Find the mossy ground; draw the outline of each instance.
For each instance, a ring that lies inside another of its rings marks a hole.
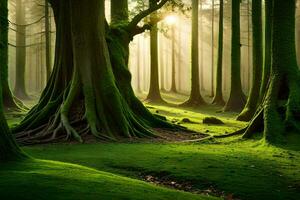
[[[258,139],[243,141],[236,137],[198,143],[165,143],[133,142],[88,144],[55,144],[27,147],[23,148],[27,153],[38,159],[46,159],[77,164],[73,165],[62,163],[43,161],[36,161],[1,167],[0,176],[0,190],[2,194],[10,194],[17,191],[24,195],[36,195],[42,199],[75,199],[133,199],[201,199],[202,197],[154,186],[135,180],[141,178],[141,174],[147,174],[161,176],[167,176],[173,180],[192,183],[193,187],[205,190],[213,188],[218,191],[242,200],[287,200],[300,199],[300,136],[292,133],[287,135],[287,144],[282,146],[267,146]],[[166,115],[168,119],[179,121],[184,117],[198,123],[181,123],[189,128],[215,135],[231,132],[244,126],[246,124],[234,120],[236,113],[215,113],[220,109],[209,106],[199,109],[183,109],[175,106],[147,105],[152,111],[162,115]],[[223,121],[226,125],[202,125],[202,119],[206,116],[216,116]],[[113,173],[118,175],[108,174],[102,171]],[[123,176],[131,177],[135,179],[123,178]],[[11,124],[15,123],[16,119],[12,119]]]
[[[78,199],[86,200],[90,199],[113,200],[136,200],[169,199],[188,200],[215,199],[210,197],[190,194],[188,193],[172,190],[156,186],[133,179],[120,176],[77,165],[64,163],[53,161],[31,160],[15,163],[9,163],[1,166],[0,175],[1,179],[0,184],[1,199],[20,200],[30,200],[34,199],[43,200],[57,200]]]

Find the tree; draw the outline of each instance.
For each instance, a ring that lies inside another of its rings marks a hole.
[[[223,98],[222,84],[223,68],[223,30],[224,18],[223,20],[224,14],[224,1],[222,0],[220,0],[220,4],[219,21],[219,32],[218,51],[218,59],[217,64],[216,79],[215,94],[213,101],[213,104],[225,106],[225,102]]]
[[[152,27],[150,31],[150,87],[148,95],[146,99],[147,102],[163,103],[165,102],[162,98],[160,93],[159,78],[158,56],[158,29],[157,25],[155,21],[157,21],[157,16],[155,12],[150,16],[150,24],[152,24]],[[149,0],[149,8],[150,8],[156,5],[156,1],[152,0]]]
[[[267,143],[273,143],[282,142],[283,138],[283,134],[287,131],[290,132],[295,130],[297,133],[300,129],[299,123],[300,103],[300,94],[299,87],[300,82],[299,71],[296,59],[295,34],[295,0],[286,1],[284,0],[277,0],[275,1],[270,1],[267,3],[273,3],[272,40],[272,63],[270,75],[265,95],[261,105],[257,110],[256,114],[248,126],[243,136],[245,138],[249,138],[256,132],[263,130],[263,137]]]
[[[166,4],[167,0],[163,0],[138,14],[130,21],[113,19],[111,24],[107,25],[104,15],[104,1],[92,0],[88,3],[78,0],[50,0],[53,9],[57,32],[55,62],[53,71],[39,102],[28,114],[18,127],[14,129],[18,141],[25,144],[47,142],[63,138],[74,138],[82,143],[82,135],[90,133],[97,138],[113,140],[123,137],[127,138],[138,137],[148,137],[155,136],[150,127],[175,128],[175,126],[151,114],[136,97],[131,86],[131,75],[128,68],[129,44],[133,37],[149,28],[149,24],[141,27],[137,24],[145,17]],[[127,5],[117,1],[118,5]]]
[[[191,74],[191,91],[189,99],[182,105],[186,106],[195,106],[204,105],[205,103],[202,97],[200,92],[199,77],[199,49],[198,26],[198,12],[199,0],[192,0],[192,39],[191,46],[192,44],[191,53],[191,69],[192,67]]]
[[[273,12],[272,1],[274,0],[265,0],[265,39],[264,44],[265,42],[264,55],[264,60],[261,85],[260,92],[260,94],[258,103],[261,103],[264,97],[264,95],[266,91],[269,79],[271,67],[271,59],[272,53],[271,55],[272,43],[272,18]]]
[[[8,27],[7,14],[8,16],[7,4],[8,3],[3,1],[3,3],[1,3],[0,11],[1,15],[0,28],[0,60],[1,70],[0,72],[1,76],[2,94],[3,104],[5,109],[8,110],[18,110],[22,109],[23,105],[22,104],[18,99],[14,97],[9,86],[8,77]]]
[[[253,74],[252,87],[251,87],[247,102],[243,110],[239,115],[237,119],[241,121],[247,121],[251,120],[251,119],[255,113],[258,104],[260,92],[261,84],[262,73],[263,59],[263,53],[262,30],[262,1],[260,0],[252,0],[252,18],[253,48]]]
[[[215,61],[215,55],[214,48],[215,44],[214,39],[215,28],[214,24],[215,18],[215,4],[214,0],[212,0],[211,5],[212,3],[211,8],[211,13],[212,11],[211,18],[211,22],[212,26],[211,33],[211,63],[212,61],[211,66],[211,95],[213,98],[214,94],[214,83],[215,69],[215,65],[214,67]]]
[[[6,121],[4,116],[3,107],[2,82],[3,83],[2,77],[2,73],[0,73],[0,128],[0,162],[11,160],[15,160],[15,159],[23,157],[24,155],[19,148],[13,139]],[[8,28],[8,17],[7,4],[7,0],[0,0],[0,23],[1,27],[0,38],[0,48],[1,56],[4,52],[6,56],[7,54],[8,46],[8,42],[7,33],[4,32],[6,31],[2,31],[2,28],[7,30]],[[0,68],[1,72],[2,72],[4,67],[5,71],[7,68],[7,56],[2,59],[6,59],[6,63],[5,60],[1,60],[0,64]],[[5,75],[3,79],[6,79]]]
[[[16,0],[16,25],[17,29],[16,36],[16,71],[15,86],[14,93],[18,98],[23,99],[29,99],[29,98],[26,92],[25,80],[26,60],[26,28],[25,11],[25,7],[23,4],[23,0]]]
[[[47,0],[45,0],[45,34],[45,44],[46,52],[45,50],[46,66],[46,76],[47,80],[49,80],[51,73],[51,35],[50,24],[49,9],[49,5]]]
[[[241,57],[240,30],[240,1],[238,0],[232,0],[232,14],[231,21],[232,19],[231,27],[232,31],[231,44],[231,74],[230,81],[231,85],[229,98],[224,108],[224,111],[235,111],[240,112],[245,104],[245,97],[242,90],[241,79],[240,71],[241,63]]]
[[[175,24],[171,25],[171,39],[172,51],[171,49],[172,53],[172,68],[171,83],[171,87],[170,92],[172,92],[177,93],[176,82],[176,61],[175,63],[176,57],[176,49],[175,45],[176,41],[175,36],[175,25],[173,25]]]

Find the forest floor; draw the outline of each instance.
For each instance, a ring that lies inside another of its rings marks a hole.
[[[61,144],[53,144],[24,147],[24,151],[35,158],[54,161],[29,161],[16,165],[1,166],[0,175],[1,179],[6,181],[0,181],[0,190],[2,195],[4,191],[20,191],[20,198],[28,193],[41,199],[152,199],[209,199],[215,197],[224,199],[259,200],[300,200],[300,135],[291,133],[287,135],[287,145],[277,146],[267,146],[260,141],[258,136],[253,140],[242,141],[237,137],[209,140],[202,142],[185,142],[185,140],[202,137],[208,135],[220,135],[232,132],[245,126],[245,123],[235,121],[236,113],[221,113],[219,107],[210,106],[194,109],[181,108],[173,105],[161,105],[145,104],[154,113],[165,116],[171,121],[203,134],[190,133],[188,137],[179,136],[164,140],[148,140],[122,141],[118,143]],[[225,124],[203,124],[202,119],[213,116],[221,120]],[[165,98],[173,103],[178,103],[177,99],[183,100],[186,96],[182,95],[164,94]],[[16,116],[8,116],[10,125],[17,123]],[[46,191],[46,195],[37,191]],[[27,183],[37,183],[32,186]],[[22,190],[16,189],[21,186]]]

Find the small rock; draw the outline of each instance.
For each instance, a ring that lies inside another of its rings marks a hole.
[[[203,119],[203,123],[206,124],[224,124],[224,122],[219,119],[215,117],[206,117]]]
[[[183,118],[181,121],[181,122],[186,123],[192,123],[192,121],[188,118]]]

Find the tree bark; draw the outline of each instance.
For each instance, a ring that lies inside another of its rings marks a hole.
[[[231,47],[231,71],[230,84],[231,82],[230,94],[229,98],[224,108],[224,111],[233,111],[240,112],[245,104],[245,97],[242,90],[241,79],[241,75],[240,71],[241,65],[241,53],[240,32],[240,1],[238,0],[232,0],[232,22],[231,26],[232,30]]]
[[[261,103],[262,102],[267,89],[267,87],[269,80],[271,68],[271,64],[272,64],[271,60],[272,52],[271,54],[272,46],[272,28],[273,4],[273,0],[265,0],[265,39],[264,44],[265,42],[264,55],[264,59],[263,70],[261,86],[260,91],[259,102],[257,103]]]
[[[8,26],[7,17],[8,15],[7,4],[6,0],[4,3],[4,0],[2,4],[1,2],[0,12],[3,17],[0,24],[0,62],[1,68],[0,72],[1,76],[2,92],[3,104],[5,111],[18,110],[22,109],[22,105],[21,101],[20,101],[14,97],[9,86],[8,77],[8,45],[7,47],[8,41]]]
[[[199,81],[199,38],[198,31],[199,33],[198,26],[198,12],[199,0],[192,0],[192,40],[191,45],[192,43],[191,52],[191,69],[192,67],[191,76],[191,91],[189,99],[182,105],[186,106],[195,106],[204,105],[205,103],[201,95]]]
[[[6,81],[5,80],[7,77],[0,73],[0,162],[11,160],[14,160],[19,158],[26,157],[25,156],[21,151],[13,138],[11,134],[5,118],[4,115],[3,108],[3,104],[2,83]],[[7,36],[8,24],[8,19],[7,0],[0,0],[0,51],[0,55],[4,54],[7,55],[8,47],[8,40]],[[1,72],[7,70],[7,59],[6,61],[1,59],[0,62],[0,68]]]
[[[174,25],[172,25],[171,30],[172,50],[172,74],[171,87],[170,92],[172,92],[177,93],[176,82],[176,64],[175,60],[176,55],[174,54],[176,54],[176,50],[175,43],[176,43],[175,38],[175,29]]]
[[[299,83],[300,85],[299,71],[296,58],[295,35],[295,0],[288,1],[282,0],[270,1],[273,5],[272,40],[272,64],[269,82],[264,99],[256,114],[250,123],[243,137],[248,138],[258,131],[257,129],[263,127],[263,138],[268,143],[281,143],[283,140],[283,136],[288,132],[299,132],[300,128],[299,124],[300,118],[300,98]]]
[[[19,142],[23,144],[42,143],[54,141],[64,138],[77,140],[82,143],[84,135],[91,134],[97,138],[108,140],[115,140],[119,138],[148,137],[154,137],[155,133],[151,131],[151,127],[175,128],[175,126],[158,118],[151,114],[135,96],[131,84],[131,75],[128,69],[129,45],[134,33],[122,23],[118,26],[113,25],[109,27],[104,18],[104,1],[92,0],[87,3],[80,0],[56,1],[51,1],[54,12],[56,24],[57,36],[54,70],[38,104],[29,113],[20,125],[14,131]]]
[[[215,65],[214,67],[215,61],[215,57],[214,46],[215,44],[214,39],[215,25],[214,27],[215,16],[215,12],[214,8],[215,4],[214,0],[212,0],[212,6],[211,11],[212,13],[211,18],[212,16],[211,20],[212,18],[211,22],[212,26],[211,32],[212,30],[211,41],[211,63],[212,61],[211,66],[211,95],[213,98],[214,94],[214,83],[215,69]]]
[[[46,80],[49,80],[51,73],[51,39],[50,21],[49,14],[49,7],[48,0],[45,0],[45,44],[46,52],[45,50],[46,66]]]
[[[159,79],[158,57],[158,29],[157,24],[153,22],[156,21],[156,12],[154,12],[150,17],[151,24],[153,24],[153,25],[150,31],[150,87],[148,95],[146,99],[147,102],[160,103],[165,103],[165,102],[161,96],[160,92]],[[153,6],[154,5],[154,1],[150,0],[149,1],[149,7]]]
[[[256,111],[259,99],[261,84],[262,76],[263,56],[263,52],[262,29],[262,1],[260,0],[252,0],[252,25],[253,41],[252,46],[253,44],[253,74],[252,85],[248,99],[246,104],[243,110],[239,115],[237,119],[241,121],[250,121]]]
[[[224,14],[224,1],[222,0],[220,0],[219,22],[219,32],[218,51],[218,58],[217,67],[216,78],[215,95],[213,100],[213,104],[224,106],[225,104],[225,102],[223,98],[223,91],[222,87],[223,77],[223,28],[224,18],[223,20]]]
[[[25,11],[23,3],[23,0],[17,0],[16,3],[16,22],[17,26],[16,39],[16,70],[15,87],[14,92],[15,96],[21,99],[29,99],[29,98],[26,92],[25,76],[26,64],[26,28]]]

